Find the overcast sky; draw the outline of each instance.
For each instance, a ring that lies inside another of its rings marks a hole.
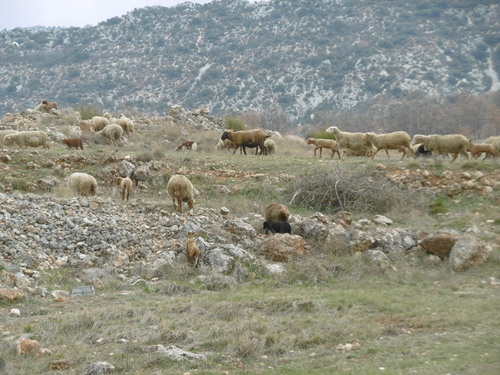
[[[116,16],[122,16],[133,9],[156,5],[171,7],[187,1],[185,0],[1,0],[0,17],[0,30],[9,30],[19,27],[46,26],[77,27],[82,27],[88,25],[95,25],[100,22]],[[189,0],[193,3],[207,3],[213,0]]]

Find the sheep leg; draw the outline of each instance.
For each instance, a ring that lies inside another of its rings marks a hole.
[[[178,205],[179,213],[183,214],[182,213],[182,199],[180,198],[178,198]]]
[[[373,160],[375,156],[378,152],[379,151],[381,150],[379,149],[378,148],[372,156],[372,160]]]

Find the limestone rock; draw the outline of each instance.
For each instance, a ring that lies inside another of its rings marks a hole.
[[[305,254],[305,242],[302,236],[285,234],[274,234],[276,235],[266,238],[262,243],[259,253],[270,260],[280,262],[287,262],[291,257]]]
[[[451,250],[449,259],[451,267],[455,271],[464,271],[474,266],[484,263],[488,258],[492,250],[491,246],[485,242],[471,235],[464,235],[457,240]]]
[[[445,257],[449,255],[455,243],[459,237],[456,232],[449,231],[441,231],[436,233],[428,235],[421,240],[419,244],[422,248],[428,252],[441,258]]]

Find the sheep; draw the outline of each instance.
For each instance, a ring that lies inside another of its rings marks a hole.
[[[307,145],[312,144],[316,146],[314,149],[314,157],[316,156],[316,152],[319,148],[319,158],[322,158],[322,149],[324,148],[332,150],[331,159],[337,152],[339,159],[341,159],[340,150],[339,152],[338,146],[336,141],[331,139],[326,139],[308,138],[307,141]]]
[[[235,145],[236,147],[233,153],[234,154],[239,147],[243,147],[243,151],[246,156],[246,150],[244,144],[255,144],[259,146],[263,154],[267,155],[267,150],[264,144],[265,140],[272,136],[263,130],[259,129],[254,129],[252,130],[247,130],[237,131],[227,130],[222,134],[221,139],[223,141],[227,139],[231,140]]]
[[[10,129],[8,130],[0,130],[0,147],[4,145],[4,138],[7,134],[11,134],[19,132],[16,130]]]
[[[124,200],[128,201],[129,200],[129,196],[133,185],[133,180],[128,177],[123,178],[118,176],[115,183],[121,187],[121,192],[122,200]]]
[[[80,124],[81,131],[86,130],[100,131],[110,124],[110,122],[106,117],[100,116],[94,116],[89,120],[81,121]]]
[[[107,112],[103,114],[103,117],[107,118],[109,121],[109,123],[115,123],[120,125],[127,136],[127,138],[129,137],[130,133],[134,133],[135,128],[134,123],[134,122],[123,114],[120,114],[119,118],[115,118],[111,116],[111,114],[107,113]]]
[[[5,146],[9,146],[15,143],[20,146],[24,146],[26,149],[28,146],[33,147],[37,147],[42,146],[48,149],[49,145],[47,144],[48,140],[48,135],[43,131],[22,131],[8,134],[4,136],[3,142]]]
[[[67,145],[69,149],[70,148],[74,148],[78,149],[79,147],[82,151],[84,149],[83,144],[83,142],[81,138],[66,138],[62,140],[61,143]]]
[[[268,234],[269,232],[274,233],[286,233],[291,234],[291,225],[286,221],[265,221],[263,224],[263,229],[265,229],[265,233]]]
[[[416,144],[420,143],[423,144],[425,148],[431,151],[435,162],[437,154],[445,154],[449,153],[453,154],[452,162],[457,158],[460,153],[468,159],[468,155],[467,150],[469,146],[469,139],[460,134],[438,135],[422,135],[416,134],[413,138],[412,144]]]
[[[83,196],[95,195],[97,188],[97,182],[95,178],[87,173],[75,172],[69,176],[67,183],[68,187],[73,191]]]
[[[491,144],[493,147],[495,151],[496,156],[500,156],[500,136],[493,136],[488,138],[482,143],[485,144]]]
[[[265,140],[264,145],[266,148],[268,154],[274,154],[276,151],[276,144],[274,140],[269,138]]]
[[[341,148],[346,148],[360,153],[365,156],[373,149],[373,145],[368,139],[364,139],[363,137],[365,133],[356,133],[346,132],[340,131],[336,126],[332,126],[327,128],[325,132],[334,134],[338,145]]]
[[[415,159],[415,156],[411,147],[411,140],[409,135],[404,131],[396,131],[396,132],[381,134],[376,134],[372,132],[369,132],[363,135],[362,139],[373,144],[376,150],[372,155],[372,160],[375,156],[380,150],[384,149],[388,158],[390,159],[390,156],[388,150],[401,150],[403,153],[401,160],[406,156],[406,150],[408,150]]]
[[[471,154],[474,159],[477,159],[482,153],[486,153],[483,159],[481,160],[485,160],[490,154],[494,159],[496,156],[495,150],[492,144],[473,144],[470,140],[468,150]]]
[[[418,144],[413,146],[412,145],[413,152],[414,150],[415,157],[431,157],[432,155],[432,151],[426,149],[424,145],[422,144]]]
[[[188,178],[182,175],[176,174],[170,178],[167,184],[167,191],[173,201],[174,211],[176,208],[176,200],[178,204],[178,210],[182,215],[182,203],[186,201],[190,209],[193,209],[194,205],[194,188]]]
[[[230,140],[228,139],[224,139],[226,140],[219,139],[218,143],[215,145],[215,149],[218,151],[234,149],[236,149],[236,145]]]
[[[176,147],[175,146],[175,151],[179,151],[183,149],[184,148],[188,149],[186,150],[191,150],[194,144],[195,145],[197,144],[193,141],[184,141]]]
[[[43,100],[41,104],[45,106],[45,111],[48,112],[52,109],[58,110],[58,106],[57,102],[48,102],[47,100]]]
[[[265,219],[267,222],[271,222],[288,221],[289,215],[289,211],[287,207],[285,205],[277,203],[270,203],[265,209]]]
[[[118,145],[118,143],[121,139],[123,134],[123,130],[121,126],[117,124],[113,123],[106,126],[100,131],[96,134],[103,136],[107,138],[111,141],[112,144],[117,145]]]
[[[186,252],[188,260],[191,266],[198,267],[200,259],[200,252],[199,247],[198,247],[194,238],[194,233],[193,231],[189,231],[186,243]]]

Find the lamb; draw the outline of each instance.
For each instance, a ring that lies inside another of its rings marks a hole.
[[[188,150],[192,150],[193,146],[194,144],[195,146],[195,151],[197,147],[197,146],[195,142],[193,141],[184,141],[176,147],[175,146],[175,151],[179,151],[185,148]]]
[[[493,147],[495,151],[496,156],[500,156],[500,136],[493,136],[488,138],[482,143],[485,144],[491,144]]]
[[[260,148],[263,154],[267,155],[267,150],[264,144],[265,140],[272,136],[263,130],[259,129],[254,129],[252,130],[247,130],[237,131],[227,130],[222,134],[221,139],[223,141],[227,139],[231,140],[235,145],[236,147],[233,153],[234,154],[239,147],[243,147],[243,151],[246,155],[245,147],[250,147],[244,144],[250,145],[248,144],[258,145]]]
[[[186,243],[186,250],[188,261],[192,266],[197,267],[198,267],[200,259],[200,252],[199,247],[198,247],[194,238],[194,233],[193,231],[189,231]]]
[[[182,175],[176,174],[170,178],[167,184],[167,191],[171,198],[172,197],[174,209],[176,209],[176,200],[178,204],[178,210],[182,215],[182,203],[186,201],[190,209],[193,209],[194,205],[194,188],[188,178]]]
[[[266,149],[268,154],[274,154],[276,151],[276,143],[271,139],[269,138],[265,140],[264,145]]]
[[[95,178],[87,173],[75,172],[69,176],[67,183],[68,187],[73,191],[80,195],[84,196],[95,195],[97,188],[97,182]]]
[[[263,229],[265,229],[265,233],[269,235],[269,232],[274,233],[286,233],[291,234],[291,225],[286,221],[265,221],[263,224]]]
[[[121,190],[122,200],[126,200],[127,201],[129,200],[129,196],[133,185],[133,180],[128,177],[123,178],[119,176],[116,180],[116,184],[120,186]]]
[[[424,145],[422,144],[418,144],[417,143],[416,148],[411,147],[414,151],[415,157],[428,157],[432,156],[432,151],[426,149]]]
[[[287,207],[285,205],[277,203],[270,203],[265,209],[265,220],[268,222],[279,222],[288,221],[289,215],[289,211]]]
[[[218,143],[216,144],[215,149],[219,151],[225,150],[236,149],[236,147],[234,143],[230,140],[228,139],[224,139],[226,140],[219,139]]]
[[[70,148],[74,148],[78,149],[79,147],[82,151],[84,149],[83,146],[83,142],[81,138],[66,138],[61,141],[61,143],[67,145],[69,149]]]
[[[123,130],[121,126],[117,124],[109,124],[100,131],[97,134],[101,135],[107,138],[111,141],[111,143],[117,146],[118,146],[118,143],[121,139],[123,134]]]
[[[381,134],[376,134],[372,132],[368,132],[362,137],[367,143],[370,142],[375,146],[376,150],[372,156],[373,160],[375,156],[380,150],[384,149],[388,158],[390,159],[390,156],[388,150],[401,150],[403,153],[401,160],[406,156],[406,150],[408,150],[415,159],[415,156],[411,147],[411,140],[409,135],[404,131],[396,131],[396,132]]]
[[[481,160],[485,160],[490,154],[494,159],[496,156],[495,150],[492,144],[473,144],[470,140],[468,150],[471,154],[474,159],[477,159],[482,153],[486,153],[483,159]]]
[[[361,152],[361,154],[366,156],[373,148],[373,144],[368,140],[363,138],[365,133],[356,133],[346,132],[340,131],[336,126],[332,126],[327,128],[325,132],[334,134],[338,145],[341,148],[346,148],[357,152]]]
[[[434,161],[436,161],[437,154],[446,154],[451,153],[453,156],[452,163],[457,158],[460,153],[468,159],[467,149],[469,148],[469,139],[460,134],[438,135],[420,135],[416,134],[413,138],[412,144],[422,143],[426,149],[431,150]]]
[[[326,139],[308,138],[307,143],[308,145],[311,144],[315,145],[314,152],[314,157],[316,156],[316,152],[319,148],[319,158],[322,158],[322,149],[324,148],[332,150],[331,158],[337,153],[340,160],[342,158],[341,157],[339,149],[336,140]]]
[[[48,149],[49,145],[47,144],[48,140],[48,135],[43,131],[22,131],[8,134],[4,136],[3,142],[5,146],[9,146],[15,143],[19,146],[24,146],[26,149],[28,146],[33,147],[37,147],[42,146]]]

